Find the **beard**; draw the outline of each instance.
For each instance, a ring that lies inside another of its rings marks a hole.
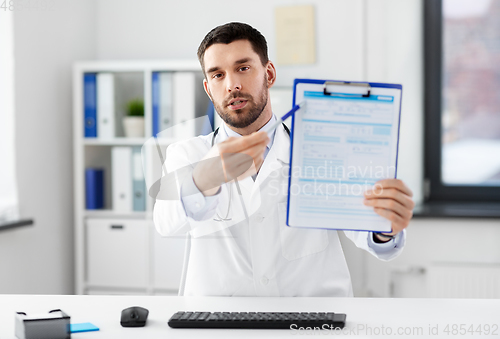
[[[252,95],[241,92],[232,92],[228,97],[223,100],[222,104],[213,101],[215,109],[223,121],[230,126],[236,128],[244,128],[255,122],[260,116],[267,104],[268,96],[267,78],[264,75],[264,81],[260,92],[258,95],[258,100],[255,100]],[[244,108],[236,110],[231,110],[227,107],[230,101],[235,98],[242,98],[247,100],[247,104]]]

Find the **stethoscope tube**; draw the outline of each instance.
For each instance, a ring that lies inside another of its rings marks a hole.
[[[245,216],[245,220],[249,221],[248,214],[246,208],[241,191],[237,178],[234,179],[238,193],[241,205],[242,205],[243,211]],[[218,221],[228,221],[232,219],[233,218],[228,218],[230,209],[231,209],[231,202],[232,198],[231,189],[229,186],[229,201],[228,208],[225,218],[221,217],[216,211],[217,218],[212,219]],[[214,132],[212,137],[211,146],[212,147],[213,147],[215,143],[215,139],[218,134],[219,130],[219,126]],[[283,126],[289,136],[290,136],[290,131],[287,126],[283,123]]]

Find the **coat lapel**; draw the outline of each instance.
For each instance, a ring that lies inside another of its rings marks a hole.
[[[277,128],[274,141],[272,146],[268,153],[264,162],[256,178],[256,180],[252,188],[252,198],[259,187],[263,182],[264,184],[266,180],[273,171],[281,171],[282,167],[289,164],[290,146],[290,139],[288,134],[282,126]]]

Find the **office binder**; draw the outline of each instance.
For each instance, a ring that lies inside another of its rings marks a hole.
[[[113,210],[119,212],[128,212],[132,211],[132,178],[131,174],[132,154],[130,147],[112,147],[112,186]]]
[[[107,139],[115,138],[115,90],[114,75],[111,73],[99,73],[97,76],[97,119],[99,128],[97,132],[98,138]]]
[[[214,121],[213,125],[214,130],[215,130],[223,125],[223,123],[224,123],[222,119],[214,107]]]
[[[402,86],[397,84],[371,83],[305,79],[295,79],[294,84],[293,105],[300,104],[300,109],[293,115],[290,154],[289,191],[287,202],[287,225],[295,227],[386,232],[391,232],[391,222],[374,212],[372,208],[363,204],[365,190],[371,188],[381,179],[396,177],[401,106]]]
[[[104,208],[104,170],[96,168],[87,168],[85,171],[85,177],[86,199],[86,209],[100,209]]]
[[[159,80],[159,92],[160,110],[159,115],[160,123],[159,121],[160,131],[164,131],[171,127],[173,122],[173,100],[174,102],[173,93],[173,83],[172,85],[173,78],[172,73],[168,72],[161,72]]]
[[[160,131],[160,126],[159,122],[160,118],[160,111],[159,88],[160,84],[159,79],[160,72],[153,72],[152,75],[152,136],[155,138]]]
[[[210,100],[207,106],[206,112],[205,114],[207,118],[205,121],[200,134],[205,135],[209,134],[215,130],[214,126],[215,116],[215,109],[213,104]]]
[[[84,134],[85,138],[93,138],[97,137],[97,98],[96,77],[96,73],[85,73],[83,81],[84,81]]]
[[[174,118],[175,132],[174,136],[183,138],[190,137],[194,137],[196,132],[194,121],[196,114],[195,78],[195,72],[175,72],[173,75],[173,95],[175,99],[173,105]]]
[[[142,165],[141,154],[141,147],[132,147],[132,164],[131,162],[132,169],[132,177],[133,199],[133,211],[146,211],[146,189],[145,182]]]
[[[152,94],[153,116],[153,136],[157,137],[158,133],[162,133],[162,136],[166,136],[165,132],[173,125],[173,104],[174,100],[173,93],[173,76],[171,72],[153,72],[152,79]],[[189,91],[189,88],[185,89]]]

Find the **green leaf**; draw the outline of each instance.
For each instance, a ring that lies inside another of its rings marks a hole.
[[[128,102],[126,112],[127,116],[144,116],[144,103],[142,99],[135,99]]]

